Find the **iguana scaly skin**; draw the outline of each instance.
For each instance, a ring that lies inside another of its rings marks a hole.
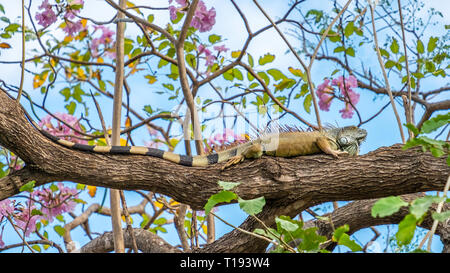
[[[123,154],[133,154],[151,156],[161,158],[181,165],[197,167],[218,163],[227,162],[223,168],[236,164],[246,159],[255,159],[260,158],[263,154],[271,156],[282,157],[289,157],[323,153],[328,154],[336,158],[342,155],[354,156],[358,155],[361,142],[365,140],[367,134],[366,130],[353,126],[347,126],[347,127],[327,129],[322,131],[317,131],[301,132],[303,131],[269,133],[249,142],[215,153],[207,155],[193,156],[187,156],[152,148],[137,146],[96,146],[73,143],[52,135],[41,128],[40,132],[53,141],[67,147],[79,150],[100,153]]]

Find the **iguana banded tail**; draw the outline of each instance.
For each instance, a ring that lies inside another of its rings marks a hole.
[[[342,155],[354,156],[358,155],[361,142],[365,140],[367,134],[366,130],[353,126],[347,126],[347,127],[327,129],[323,131],[311,131],[307,132],[299,131],[294,131],[271,133],[266,134],[256,139],[219,152],[206,155],[192,156],[182,155],[153,148],[138,146],[108,146],[86,145],[71,142],[52,135],[43,129],[39,129],[43,135],[55,142],[67,147],[83,151],[100,153],[121,154],[127,154],[151,156],[164,159],[181,165],[194,167],[205,166],[217,163],[227,162],[223,168],[236,164],[246,159],[255,159],[260,158],[263,154],[271,156],[282,157],[289,157],[322,153],[328,154],[336,158]]]

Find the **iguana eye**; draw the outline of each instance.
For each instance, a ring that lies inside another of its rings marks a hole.
[[[347,138],[345,137],[340,137],[342,138],[338,138],[340,139],[338,140],[340,145],[347,145],[349,142]]]

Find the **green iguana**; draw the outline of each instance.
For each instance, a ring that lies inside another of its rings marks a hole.
[[[206,155],[192,156],[181,155],[153,148],[138,146],[106,146],[88,145],[73,143],[55,136],[40,128],[41,133],[53,141],[67,147],[83,151],[102,153],[121,154],[131,154],[151,156],[164,159],[181,165],[197,167],[218,163],[227,162],[222,169],[238,163],[246,159],[255,159],[260,158],[263,154],[271,156],[282,157],[289,157],[322,153],[328,154],[336,158],[342,155],[354,156],[358,155],[361,142],[365,140],[367,134],[366,130],[353,126],[346,126],[348,127],[326,129],[322,131],[282,131],[274,133],[267,133],[256,139],[219,152]]]

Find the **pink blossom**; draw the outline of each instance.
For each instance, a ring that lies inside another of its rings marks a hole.
[[[214,135],[213,135],[208,139],[207,144],[209,147],[220,146],[218,147],[225,145],[235,143],[243,143],[247,141],[244,134],[236,134],[232,129],[226,128],[225,128],[223,133],[218,133]],[[210,152],[208,147],[205,147],[205,152]]]
[[[203,1],[199,1],[198,5],[191,23],[191,27],[192,26],[196,28],[201,32],[203,32],[210,31],[215,23],[215,19],[216,13],[214,8],[213,7],[209,10],[207,10],[206,6]]]
[[[342,113],[342,118],[351,118],[353,115],[354,107],[358,103],[361,95],[357,93],[352,89],[358,86],[356,77],[350,75],[347,79],[342,76],[336,79],[333,79],[332,84],[333,85],[338,87],[341,93],[344,98],[345,104],[345,108],[340,110],[339,112]]]
[[[45,215],[42,217],[52,223],[54,217],[63,213],[73,211],[76,205],[76,204],[72,199],[78,195],[77,190],[73,188],[65,187],[61,182],[57,186],[58,190],[54,192],[51,188],[46,188],[39,190],[35,190],[31,195],[36,198],[41,202],[42,205],[41,212]]]
[[[330,106],[333,98],[333,90],[331,86],[329,84],[330,80],[329,79],[325,79],[325,81],[317,87],[316,94],[318,95],[319,99],[319,106],[321,110],[325,111],[329,111]]]
[[[0,202],[0,216],[5,216],[5,217],[11,215],[14,211],[14,206],[13,201],[12,203],[10,199],[5,199],[1,201]],[[1,220],[1,217],[0,218]]]
[[[339,113],[343,114],[340,116],[343,118],[352,118],[354,112],[353,111],[353,107],[348,103],[346,103],[346,107],[343,109],[339,110]]]
[[[215,60],[216,60],[216,57],[212,55],[212,52],[208,49],[204,47],[204,46],[200,44],[198,47],[198,51],[199,55],[205,54],[205,58],[206,62],[205,65],[208,66],[213,65]]]
[[[83,26],[80,19],[78,22],[73,22],[66,20],[66,25],[63,29],[68,35],[73,36],[77,33],[85,29]]]
[[[209,11],[203,1],[199,1],[198,5],[193,18],[191,22],[191,26],[195,27],[201,32],[210,31],[215,23],[215,19],[216,13],[215,9],[212,7]],[[177,12],[186,12],[183,10],[187,5],[186,0],[176,0],[178,6],[170,5],[169,8],[170,19],[174,21],[177,17]],[[169,4],[172,4],[173,0],[169,0]]]
[[[169,10],[170,18],[172,21],[176,19],[177,17],[177,8],[174,6],[169,6]]]
[[[229,50],[229,48],[226,48],[225,45],[220,45],[222,46],[216,46],[212,47],[217,51],[219,52],[217,53],[224,52],[225,52]]]
[[[57,17],[55,13],[52,9],[52,7],[48,2],[48,0],[44,0],[40,6],[37,8],[45,10],[41,13],[36,13],[36,14],[35,18],[38,20],[38,24],[42,25],[43,27],[47,27],[57,21]]]
[[[56,126],[53,125],[52,122],[53,117],[49,115],[45,116],[39,123],[39,126],[53,135],[62,137],[66,140],[76,143],[87,144],[87,141],[77,137],[81,137],[81,134],[76,131],[83,131],[81,127],[77,118],[71,115],[63,113],[56,113],[53,115],[66,123],[72,127],[68,126],[58,120]]]
[[[100,37],[92,39],[91,46],[92,56],[97,57],[100,55],[98,53],[100,45],[103,45],[105,50],[104,54],[109,57],[111,58],[115,58],[115,52],[113,48],[114,39],[113,39],[115,32],[109,29],[109,28],[102,25],[98,26],[94,25],[94,34],[97,30],[101,30],[102,33]]]
[[[36,221],[40,219],[40,215],[32,215],[32,211],[37,208],[33,205],[28,207],[24,208],[19,212],[14,215],[15,223],[16,226],[24,231],[25,235],[25,236],[29,236],[30,234],[36,230]]]

